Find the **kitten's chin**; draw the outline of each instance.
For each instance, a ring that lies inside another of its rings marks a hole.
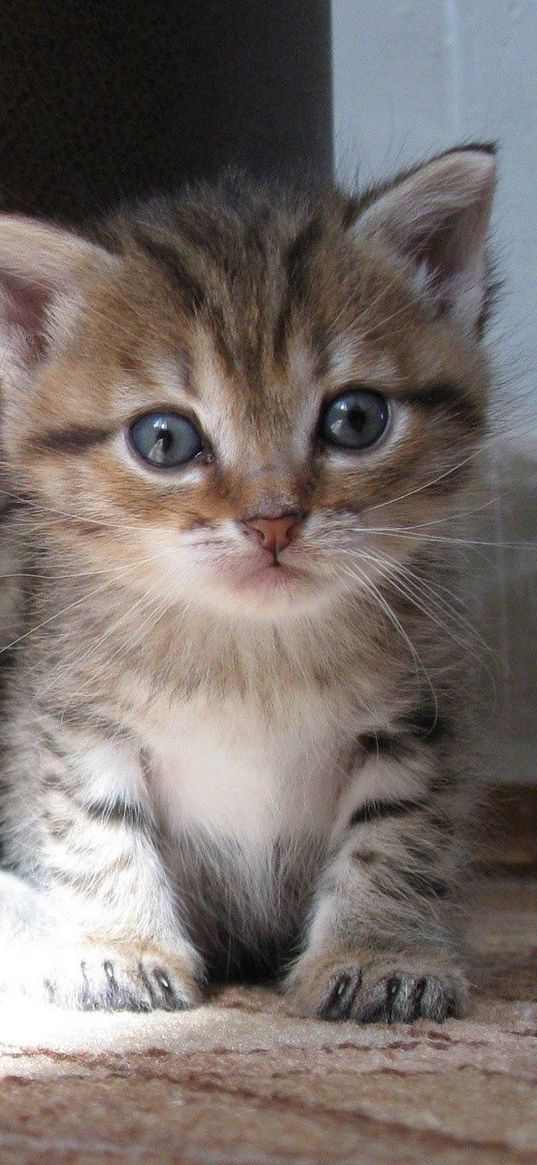
[[[244,574],[218,581],[211,589],[211,596],[215,607],[228,613],[247,614],[267,619],[301,615],[325,602],[330,592],[327,582],[304,570],[286,565],[272,565],[258,568]]]

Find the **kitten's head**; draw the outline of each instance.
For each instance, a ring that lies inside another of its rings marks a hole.
[[[453,150],[357,200],[332,189],[318,195],[250,184],[242,175],[137,207],[114,220],[93,239],[13,216],[0,217],[0,256],[4,385],[3,454],[16,487],[28,493],[43,519],[43,537],[67,544],[96,570],[114,567],[125,586],[157,596],[163,605],[181,602],[268,618],[296,613],[370,586],[413,551],[426,524],[449,513],[465,480],[484,424],[485,373],[478,342],[487,300],[486,238],[495,164],[489,148]]]

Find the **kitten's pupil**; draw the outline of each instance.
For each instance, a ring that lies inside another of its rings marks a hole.
[[[149,452],[152,461],[161,463],[165,460],[166,456],[173,444],[173,438],[171,432],[166,427],[162,426],[159,431],[154,444]]]
[[[352,428],[354,428],[358,434],[361,434],[364,428],[366,422],[366,418],[362,410],[355,408],[349,411],[348,416],[348,420]]]

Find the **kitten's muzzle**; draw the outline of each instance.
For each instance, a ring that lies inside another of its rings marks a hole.
[[[287,511],[274,516],[257,515],[240,522],[240,526],[245,536],[253,540],[264,549],[275,555],[290,545],[296,538],[306,516],[305,511]]]

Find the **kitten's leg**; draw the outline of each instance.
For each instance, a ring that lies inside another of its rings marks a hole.
[[[23,935],[34,934],[41,924],[43,895],[23,879],[8,871],[0,870],[0,949],[5,952],[6,944]]]
[[[454,940],[450,933],[449,914],[458,864],[453,832],[457,802],[454,775],[445,769],[436,753],[437,742],[426,743],[404,732],[365,741],[361,762],[344,797],[334,839],[334,855],[321,882],[304,951],[288,978],[286,986],[298,1011],[332,1020],[352,1018],[363,1022],[407,1022],[422,1016],[439,1021],[462,1012],[466,999],[466,984],[456,956]]]
[[[198,981],[203,977],[201,960],[181,930],[157,841],[157,832],[145,788],[141,762],[131,744],[105,743],[67,759],[49,738],[40,751],[41,773],[34,795],[38,798],[36,830],[29,841],[37,853],[25,855],[26,869],[34,862],[33,880],[44,887],[46,908],[30,944],[28,934],[12,939],[6,961],[14,981],[6,985],[69,1007],[146,1010],[154,1008],[177,1009],[195,1004],[199,999]],[[0,983],[6,978],[0,970]]]

